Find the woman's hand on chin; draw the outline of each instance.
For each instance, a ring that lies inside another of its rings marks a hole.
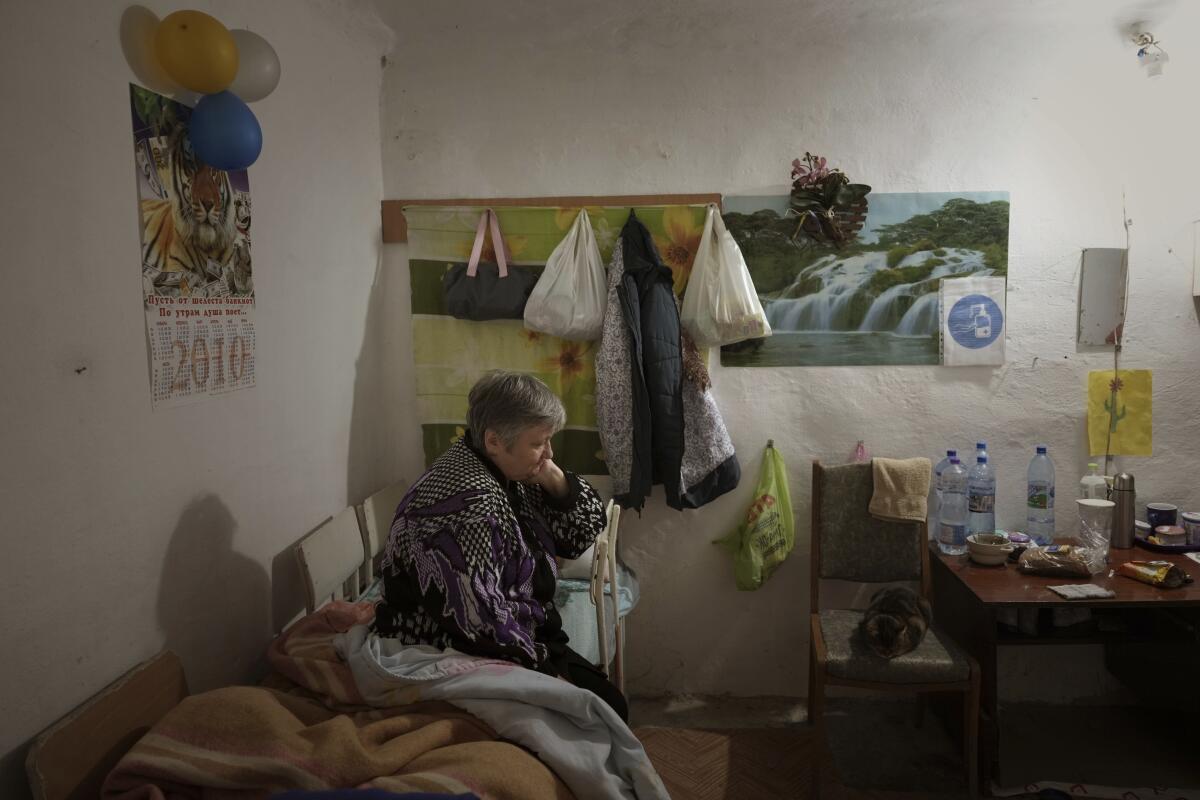
[[[569,493],[569,488],[564,471],[550,458],[540,464],[525,482],[532,485],[540,485],[546,492],[555,497],[560,498],[564,497]]]

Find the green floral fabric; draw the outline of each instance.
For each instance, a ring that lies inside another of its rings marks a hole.
[[[482,208],[415,206],[404,209],[409,231],[409,258],[417,419],[422,428],[426,464],[431,463],[464,433],[468,390],[481,375],[496,368],[534,373],[562,398],[567,414],[566,428],[553,441],[557,461],[565,468],[582,474],[607,474],[596,421],[594,356],[597,343],[568,341],[525,329],[521,320],[478,322],[454,319],[447,313],[442,292],[442,277],[451,266],[468,260]],[[513,264],[541,273],[549,256],[568,231],[581,208],[501,207],[495,209]],[[703,228],[704,206],[636,207],[636,214],[651,231],[657,248],[674,273],[676,293],[681,293],[686,285]],[[586,209],[605,263],[631,209],[590,207]],[[495,261],[494,246],[488,236],[482,259]]]

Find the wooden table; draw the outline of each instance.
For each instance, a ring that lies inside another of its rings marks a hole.
[[[1129,560],[1164,560],[1180,565],[1196,580],[1178,589],[1161,589],[1106,571],[1087,579],[1025,575],[1010,563],[999,566],[980,566],[964,556],[944,555],[933,544],[931,562],[935,623],[977,659],[981,666],[980,786],[987,792],[999,761],[999,718],[996,662],[997,647],[1007,645],[1100,644],[1111,646],[1166,639],[1180,641],[1200,652],[1200,564],[1180,555],[1167,555],[1138,548],[1110,551],[1109,569]],[[1059,629],[1044,624],[1036,637],[1008,631],[997,624],[1001,608],[1039,609],[1062,607],[1094,609],[1094,625],[1083,630]],[[1065,600],[1046,587],[1068,583],[1093,583],[1116,592],[1110,599]],[[1112,658],[1105,658],[1111,672],[1125,679]],[[1112,626],[1098,627],[1102,618]]]

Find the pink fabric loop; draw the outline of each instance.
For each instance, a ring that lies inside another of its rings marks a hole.
[[[477,273],[478,264],[481,257],[484,241],[489,223],[500,278],[508,277],[508,261],[511,257],[508,251],[507,245],[501,234],[497,216],[493,210],[489,208],[482,213],[477,227],[474,243],[468,264],[467,276],[474,278]]]
[[[511,258],[507,245],[503,238],[499,227],[498,216],[493,210],[489,209],[490,221],[493,245],[496,255],[500,278],[506,277],[508,273],[507,263]]]
[[[473,245],[468,264],[467,275],[472,278],[476,276],[478,264],[481,255],[486,233],[486,228],[488,217],[490,210],[486,210],[480,217]]]

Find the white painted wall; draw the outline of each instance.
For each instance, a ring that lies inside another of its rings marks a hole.
[[[21,0],[0,5],[0,88],[5,122],[0,128],[0,240],[3,244],[3,312],[0,316],[0,604],[5,656],[0,661],[0,796],[24,795],[24,742],[134,664],[168,645],[181,653],[193,690],[257,677],[268,637],[304,605],[289,546],[324,519],[399,475],[396,451],[386,445],[396,404],[385,392],[383,290],[376,277],[380,253],[380,59],[389,37],[371,9],[346,0],[149,3],[160,16],[183,6],[209,11],[231,27],[251,27],[274,44],[284,68],[277,92],[254,106],[265,134],[264,154],[251,169],[258,364],[257,388],[181,408],[152,412],[141,296],[138,229],[128,90],[132,74],[123,57],[117,30],[127,2],[83,0],[49,3]]]
[[[1022,523],[1024,472],[1035,442],[1047,441],[1058,468],[1061,496],[1070,499],[1087,462],[1084,404],[1087,371],[1112,366],[1111,354],[1077,352],[1074,340],[1078,261],[1083,246],[1124,246],[1122,195],[1133,224],[1129,318],[1123,365],[1155,370],[1155,458],[1118,460],[1136,475],[1141,496],[1199,508],[1200,327],[1191,293],[1194,221],[1200,216],[1200,162],[1195,157],[1200,7],[1179,2],[1151,28],[1172,55],[1165,76],[1152,82],[1141,75],[1131,46],[1116,33],[1126,3],[1115,0],[989,3],[954,0],[780,0],[731,3],[712,0],[551,4],[529,0],[497,4],[454,0],[435,4],[378,3],[399,37],[383,82],[384,193],[395,198],[719,191],[728,195],[785,191],[791,158],[814,151],[878,191],[1009,190],[1012,198],[1008,362],[1003,368],[859,368],[723,369],[714,365],[714,389],[742,458],[746,478],[737,492],[699,511],[675,513],[656,503],[623,529],[623,556],[642,576],[642,604],[630,619],[629,682],[632,693],[805,694],[810,459],[844,460],[861,437],[876,455],[928,455],[986,437],[999,472],[1001,526]],[[736,593],[727,557],[708,541],[734,526],[754,488],[762,445],[773,436],[790,464],[799,535],[793,559],[757,594]],[[1057,678],[1084,696],[1111,690],[1093,651]],[[402,292],[395,294],[393,339],[404,347],[408,324]],[[388,246],[384,263],[404,275],[404,246]],[[1030,680],[1020,652],[1005,655],[1009,671]],[[1073,529],[1073,509],[1061,502],[1059,528]],[[406,380],[412,362],[401,352],[396,360]]]

